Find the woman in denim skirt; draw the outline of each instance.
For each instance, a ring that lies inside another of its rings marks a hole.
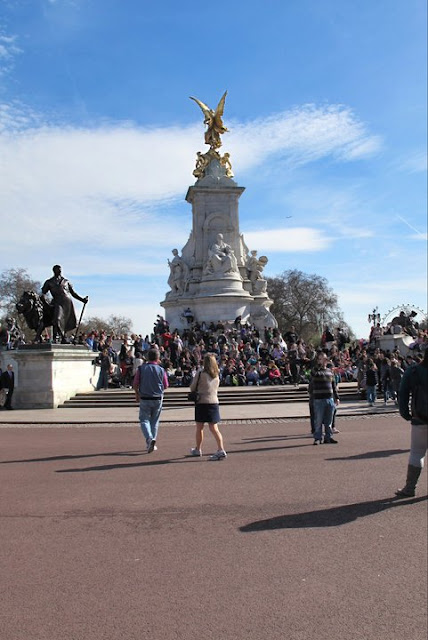
[[[220,419],[218,395],[219,379],[219,369],[214,354],[209,353],[204,356],[203,365],[203,370],[196,374],[190,386],[190,391],[196,391],[198,395],[195,406],[196,438],[196,446],[191,449],[191,455],[195,457],[202,457],[202,446],[204,434],[203,430],[205,423],[208,423],[209,428],[216,441],[218,449],[214,454],[210,456],[210,460],[220,460],[225,459],[227,455],[224,449],[223,438],[218,426]]]

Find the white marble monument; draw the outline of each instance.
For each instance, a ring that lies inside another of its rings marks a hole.
[[[266,256],[257,257],[257,250],[249,251],[239,227],[239,198],[245,190],[234,181],[229,154],[225,152],[222,157],[217,150],[221,145],[220,133],[227,131],[222,121],[226,92],[215,111],[193,98],[202,109],[208,129],[205,134],[205,141],[210,147],[207,153],[198,152],[194,175],[197,179],[195,184],[189,188],[185,199],[192,205],[192,232],[180,255],[176,247],[172,250],[173,258],[168,261],[170,272],[168,283],[170,290],[161,304],[165,311],[165,318],[169,323],[171,329],[182,329],[188,326],[188,319],[192,318],[199,323],[221,322],[232,323],[238,316],[260,328],[277,326],[276,320],[269,310],[272,303],[268,296],[263,270],[268,261]]]

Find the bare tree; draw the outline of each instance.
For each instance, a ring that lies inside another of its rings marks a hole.
[[[288,270],[274,278],[267,278],[269,296],[274,300],[271,310],[278,322],[280,331],[284,333],[294,325],[298,334],[307,341],[316,341],[320,338],[323,325],[345,328],[349,334],[350,329],[343,319],[343,315],[338,305],[337,296],[329,286],[327,279],[315,274],[306,274],[298,270]]]
[[[119,336],[125,333],[130,333],[132,330],[132,322],[130,318],[116,315],[111,315],[106,319],[96,316],[90,316],[83,320],[78,331],[86,334],[92,331],[96,331],[99,333],[104,330],[109,335],[114,335]]]

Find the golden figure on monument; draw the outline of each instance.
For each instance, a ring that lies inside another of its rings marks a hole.
[[[197,154],[196,166],[193,174],[198,180],[204,177],[209,166],[212,161],[216,161],[222,169],[226,178],[231,178],[234,176],[229,153],[226,153],[221,157],[217,150],[222,146],[220,135],[228,131],[224,125],[222,119],[227,91],[225,91],[217,106],[215,111],[196,98],[189,97],[198,104],[204,115],[204,124],[208,126],[205,135],[205,143],[210,146],[209,150],[205,153],[199,152]]]
[[[211,159],[208,155],[210,152],[206,154],[202,154],[202,152],[197,152],[197,157],[195,171],[194,169],[193,174],[197,179],[204,177],[205,171],[209,164]]]
[[[205,133],[205,143],[209,145],[212,150],[218,149],[222,144],[220,134],[223,134],[229,130],[224,125],[222,119],[227,92],[226,90],[219,102],[215,111],[210,108],[205,104],[196,98],[192,97],[189,98],[196,102],[201,109],[204,115],[204,123],[208,127]]]
[[[220,159],[220,163],[224,168],[225,166],[225,172],[227,177],[231,178],[235,177],[232,169],[232,165],[230,159],[230,154],[228,153],[224,153],[224,154]]]

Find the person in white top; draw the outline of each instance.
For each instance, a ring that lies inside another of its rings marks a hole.
[[[190,386],[190,391],[196,391],[198,395],[195,406],[196,438],[196,446],[191,449],[191,455],[197,457],[202,457],[203,430],[205,423],[208,423],[209,428],[216,441],[218,449],[214,454],[210,456],[210,460],[221,460],[227,457],[226,451],[224,449],[223,438],[217,424],[220,420],[218,396],[219,378],[219,369],[214,354],[209,353],[204,356],[203,365],[203,370],[197,373]]]

